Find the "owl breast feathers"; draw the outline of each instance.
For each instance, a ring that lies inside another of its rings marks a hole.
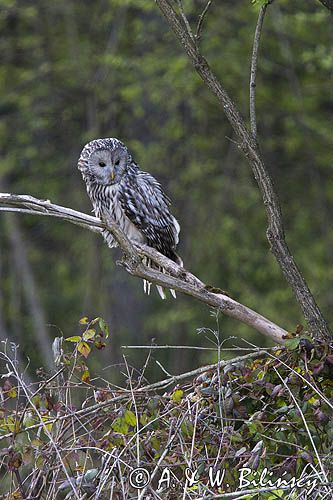
[[[111,217],[132,241],[146,244],[154,248],[167,257],[181,265],[182,261],[175,252],[179,239],[180,226],[175,218],[169,211],[170,201],[163,191],[157,180],[147,172],[141,171],[124,144],[116,138],[94,139],[83,148],[78,163],[78,167],[82,174],[96,216],[104,220]],[[104,230],[103,235],[108,245],[112,247],[117,245],[110,231]],[[161,287],[157,287],[161,296],[165,299],[165,293]],[[144,288],[149,294],[150,284],[144,283]],[[153,266],[147,259],[146,263]]]

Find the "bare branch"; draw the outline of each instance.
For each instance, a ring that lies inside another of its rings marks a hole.
[[[57,217],[95,232],[106,228],[113,234],[124,253],[124,258],[121,263],[131,275],[139,277],[190,296],[210,306],[218,309],[226,315],[250,326],[271,339],[275,342],[283,344],[287,332],[282,328],[249,308],[241,304],[224,294],[222,290],[212,288],[206,285],[198,278],[185,269],[161,254],[154,249],[145,245],[133,245],[117,225],[110,220],[107,224],[92,216],[68,208],[53,204],[49,201],[39,200],[30,196],[0,193],[0,203],[5,211],[7,206],[11,210],[16,207],[19,211],[23,209],[26,214],[28,210],[32,214],[40,215],[40,214]],[[166,270],[165,274],[142,263],[142,256],[147,256]]]
[[[264,162],[257,144],[247,126],[237,107],[211,69],[207,61],[200,53],[197,46],[183,28],[183,24],[169,4],[167,0],[155,0],[170,27],[174,32],[196,70],[212,93],[216,96],[239,141],[238,147],[243,153],[251,167],[256,181],[260,189],[268,220],[267,237],[272,251],[302,311],[311,333],[318,339],[331,339],[331,331],[294,259],[286,242],[280,205],[272,180]]]
[[[256,82],[257,66],[259,47],[262,29],[264,19],[268,3],[265,3],[260,9],[254,37],[252,56],[251,60],[250,83],[250,118],[251,130],[254,140],[257,141],[257,127],[255,103],[256,93]]]
[[[190,25],[184,11],[182,0],[177,0],[177,2],[179,9],[180,15],[186,30],[188,35],[194,43],[194,36]]]
[[[208,0],[208,1],[204,9],[200,15],[199,18],[197,26],[195,38],[197,43],[198,43],[201,37],[203,24],[205,17],[212,3],[212,0]]]
[[[171,385],[178,383],[187,379],[196,377],[200,374],[233,365],[236,366],[243,365],[250,360],[270,355],[271,350],[275,351],[277,347],[270,349],[253,348],[251,353],[230,359],[222,360],[217,363],[206,365],[178,375],[173,375],[160,381],[145,385],[133,390],[135,395],[143,394],[161,389],[164,390]],[[87,417],[88,415],[95,414],[97,410],[112,406],[117,402],[126,398],[131,391],[125,389],[121,389],[120,394],[104,401],[90,406],[84,407],[60,416],[52,417],[45,421],[30,425],[26,427],[23,426],[16,430],[16,434],[27,432],[57,422],[62,422],[68,420],[74,415],[77,417]],[[0,442],[12,436],[14,432],[10,432],[0,436]]]
[[[188,372],[177,375],[172,375],[166,379],[157,382],[149,385],[149,390],[161,388],[165,389],[168,386],[189,378],[193,378],[199,375],[208,371],[213,371],[213,370],[222,368],[226,366],[243,364],[247,362],[248,360],[257,358],[267,356],[268,354],[267,350],[263,349],[256,349],[255,351],[248,354],[236,357],[230,360],[221,360],[220,362],[207,365],[197,368]],[[138,392],[144,389],[137,389]]]

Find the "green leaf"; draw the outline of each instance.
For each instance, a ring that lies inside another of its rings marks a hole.
[[[83,340],[87,341],[88,340],[93,339],[95,337],[96,333],[95,329],[87,329],[83,334]]]
[[[73,336],[66,338],[65,341],[76,343],[81,341],[82,339],[82,337],[80,336]]]
[[[158,437],[154,436],[150,439],[150,443],[153,448],[157,451],[159,451],[161,447],[161,443],[160,442],[157,438]]]
[[[135,414],[131,411],[130,410],[126,410],[124,414],[124,418],[126,423],[134,427],[135,425],[136,427],[136,418]]]
[[[84,478],[84,480],[87,482],[89,482],[93,480],[97,475],[99,473],[99,469],[90,469],[85,473]]]
[[[194,428],[192,423],[189,420],[185,419],[181,426],[181,430],[182,434],[188,437],[192,437]]]
[[[128,425],[123,417],[117,417],[113,422],[111,426],[114,431],[123,434],[127,434],[128,432]]]
[[[276,500],[278,498],[283,498],[285,491],[281,489],[278,489],[271,492],[272,494],[268,496],[267,500]]]
[[[19,432],[21,428],[20,425],[20,421],[16,418],[12,416],[8,416],[4,421],[5,426],[8,431],[16,434],[17,433]]]
[[[290,350],[294,350],[298,348],[301,339],[299,338],[301,337],[294,337],[296,338],[287,339],[285,343],[286,347]]]
[[[177,403],[179,403],[180,402],[183,396],[183,391],[181,389],[177,389],[172,395],[171,400]]]
[[[6,392],[6,395],[10,398],[16,398],[17,394],[17,392],[16,387],[13,386],[10,390]]]
[[[104,333],[106,338],[108,338],[109,334],[109,330],[108,325],[103,318],[99,318],[99,326],[102,332]]]

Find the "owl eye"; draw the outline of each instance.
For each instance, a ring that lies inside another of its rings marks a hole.
[[[118,159],[115,163],[116,167],[117,166],[120,164],[120,160]]]
[[[102,161],[100,161],[99,164],[100,167],[105,167],[106,165],[107,164]]]

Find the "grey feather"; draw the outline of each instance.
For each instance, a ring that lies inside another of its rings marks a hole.
[[[78,167],[81,172],[94,209],[95,215],[103,220],[107,216],[112,218],[132,241],[146,244],[154,248],[167,257],[182,265],[182,261],[175,252],[179,239],[180,226],[178,222],[170,212],[170,201],[163,191],[158,181],[150,174],[141,170],[124,144],[116,138],[107,138],[90,141],[83,149],[78,162]],[[110,248],[117,245],[110,231],[104,230],[102,235]],[[156,286],[161,298],[165,298],[164,287]],[[151,283],[145,282],[144,291],[149,295]],[[147,265],[157,268],[148,258]],[[175,293],[172,289],[171,293],[175,298]]]

